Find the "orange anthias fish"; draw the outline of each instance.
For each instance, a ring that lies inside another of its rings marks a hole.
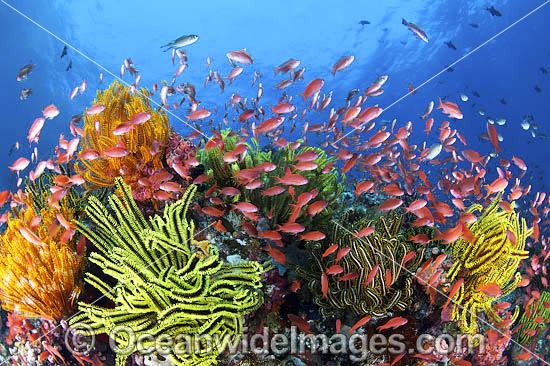
[[[377,327],[379,331],[391,328],[394,329],[408,323],[408,319],[400,317],[394,317],[382,325]]]
[[[439,100],[439,104],[438,109],[442,109],[444,114],[446,114],[450,117],[458,119],[462,119],[463,118],[463,114],[458,106],[454,103],[447,101],[443,103],[440,97]]]
[[[310,326],[306,319],[304,319],[296,315],[290,313],[287,315],[289,320],[295,325],[303,332],[308,333],[306,334],[311,334]]]
[[[307,102],[307,98],[315,94],[320,91],[320,90],[324,84],[324,80],[322,79],[313,79],[307,86],[304,92],[299,94],[304,96],[304,101]]]
[[[481,286],[480,290],[486,295],[490,297],[499,297],[502,295],[502,291],[499,285],[495,283],[489,283],[482,286]]]
[[[502,151],[499,146],[498,143],[498,135],[495,127],[494,124],[487,122],[487,130],[491,143],[494,147],[495,149],[495,153],[498,153]]]
[[[363,317],[352,326],[349,331],[349,334],[351,334],[357,329],[367,323],[371,318],[371,317],[372,316],[368,315],[364,317]]]
[[[277,262],[283,265],[286,264],[286,257],[284,253],[279,250],[275,248],[272,248],[269,244],[265,250],[266,250],[271,257]]]

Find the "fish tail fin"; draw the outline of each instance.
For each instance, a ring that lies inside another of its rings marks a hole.
[[[408,23],[403,17],[402,19],[402,24],[407,26],[408,24]]]
[[[279,68],[275,67],[274,66],[275,74],[276,76],[281,70]]]
[[[434,227],[434,229],[436,232],[436,234],[433,240],[443,240],[441,231]]]
[[[439,104],[437,108],[437,109],[441,109],[445,107],[444,106],[440,97],[439,98]]]

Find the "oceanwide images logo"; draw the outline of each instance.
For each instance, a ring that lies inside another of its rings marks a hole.
[[[364,361],[368,355],[376,355],[389,354],[400,355],[404,353],[415,354],[431,354],[448,355],[452,353],[471,353],[476,347],[476,353],[484,353],[484,335],[458,335],[442,334],[438,336],[423,333],[417,337],[415,348],[407,349],[405,336],[397,333],[392,335],[376,334],[369,336],[360,333],[327,335],[298,332],[297,327],[293,326],[284,333],[272,333],[268,327],[264,327],[262,333],[251,334],[244,328],[244,334],[235,335],[198,335],[180,334],[174,335],[162,334],[154,336],[146,333],[137,334],[128,326],[117,326],[108,334],[110,346],[114,353],[127,355],[137,352],[143,355],[155,354],[164,356],[173,355],[220,353],[252,353],[266,355],[274,355],[316,353],[339,355],[348,355],[351,361],[358,362]],[[87,326],[75,324],[70,332],[66,332],[66,346],[75,353],[81,354],[93,348],[96,339],[92,336],[82,336],[83,333],[90,334]],[[117,344],[116,339],[125,339],[124,345]]]

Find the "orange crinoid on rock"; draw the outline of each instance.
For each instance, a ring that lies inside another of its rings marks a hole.
[[[25,206],[19,208],[15,207],[8,216],[7,229],[0,236],[0,299],[3,310],[20,312],[27,317],[40,317],[58,320],[73,313],[82,288],[82,277],[85,260],[83,247],[78,251],[71,222],[74,218],[74,209],[64,201],[60,202],[60,208],[48,207],[40,207],[28,196],[21,199]]]

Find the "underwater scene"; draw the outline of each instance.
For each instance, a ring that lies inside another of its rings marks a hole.
[[[535,0],[289,1],[201,1],[0,0],[2,63],[0,70],[3,121],[0,139],[0,265],[0,366],[349,366],[461,366],[550,365],[550,193],[544,185],[549,182],[550,48],[550,1]]]

